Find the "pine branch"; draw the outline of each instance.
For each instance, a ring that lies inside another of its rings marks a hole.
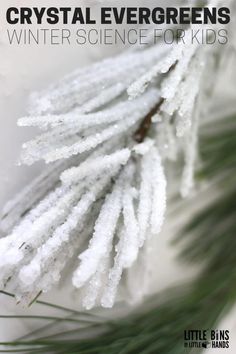
[[[182,151],[185,160],[181,190],[185,197],[193,186],[199,119],[204,117],[202,109],[210,99],[206,94],[209,82],[214,77],[215,67],[210,59],[216,52],[220,57],[221,51],[210,46],[184,45],[178,44],[171,50],[153,47],[126,53],[75,73],[47,91],[34,97],[32,115],[19,120],[19,126],[37,126],[45,132],[23,146],[21,161],[29,165],[41,159],[48,163],[56,163],[5,207],[1,225],[8,235],[0,240],[0,287],[12,289],[18,300],[30,304],[37,301],[38,294],[49,289],[60,280],[63,271],[71,257],[78,256],[79,260],[72,276],[73,286],[84,289],[83,305],[87,310],[99,304],[104,307],[113,307],[121,278],[139,257],[139,252],[149,236],[160,232],[164,219],[166,204],[166,182],[164,162]],[[203,323],[212,326],[218,321],[225,307],[229,308],[235,299],[234,290],[230,287],[234,281],[234,273],[227,278],[226,273],[236,264],[230,246],[234,216],[231,212],[235,195],[229,192],[219,198],[220,208],[212,206],[196,217],[197,222],[196,239],[205,241],[191,253],[196,260],[205,252],[210,255],[203,272],[196,282],[191,283],[180,297],[173,297],[142,315],[131,317],[128,324],[125,320],[108,326],[110,330],[108,334],[88,340],[64,340],[60,342],[52,338],[39,338],[32,341],[15,341],[12,345],[38,346],[35,352],[105,353],[150,353],[155,352],[170,353],[176,348],[181,354],[180,334],[185,326],[199,326]],[[218,175],[219,183],[231,185],[230,169],[235,157],[231,154],[235,147],[232,136],[222,135],[223,143],[219,145],[217,136],[213,137],[205,151],[205,156],[210,156],[201,174]],[[211,250],[206,236],[211,232],[218,246],[223,245],[227,252],[227,261],[223,266],[218,248]],[[196,225],[195,220],[183,233],[192,232]],[[185,247],[184,255],[196,244]],[[167,334],[171,332],[174,336],[169,342]],[[178,326],[177,318],[182,316],[183,320]],[[78,323],[72,317],[65,321]],[[222,232],[227,232],[228,237],[222,238]],[[55,318],[55,323],[60,322],[61,318]],[[206,318],[207,309],[211,314]],[[225,174],[220,174],[223,166]],[[189,28],[187,38],[191,37]],[[131,99],[127,100],[126,91]],[[218,282],[223,280],[219,289]],[[211,230],[217,224],[217,230]],[[163,319],[165,314],[169,322]],[[227,154],[221,153],[224,148]]]
[[[188,262],[192,256],[194,261],[200,260],[206,265],[197,279],[173,289],[168,290],[146,303],[150,310],[140,309],[140,314],[135,314],[123,319],[112,323],[113,328],[104,335],[86,340],[67,340],[59,342],[49,338],[46,342],[42,339],[23,342],[8,343],[17,347],[24,345],[25,353],[29,347],[32,353],[59,353],[61,349],[65,352],[85,354],[100,354],[104,353],[115,354],[133,354],[137,353],[147,354],[156,353],[181,354],[191,351],[183,347],[183,330],[194,328],[200,329],[215,328],[221,319],[225,316],[235,303],[236,297],[235,283],[236,279],[236,258],[234,250],[236,243],[234,235],[236,217],[235,212],[235,193],[231,192],[233,184],[226,184],[223,189],[220,197],[197,214],[181,233],[181,237],[186,236],[189,240],[189,235],[195,233],[195,238],[191,238],[181,257],[187,255],[189,251],[191,256],[186,258]],[[212,142],[221,141],[221,136],[225,136],[226,150],[230,155],[232,162],[236,159],[235,149],[228,150],[227,146],[231,141],[231,129],[226,130],[230,120],[224,119],[225,132],[220,129],[207,137],[205,133],[200,142],[204,165],[201,174],[207,178],[212,176],[212,171],[209,167],[215,168],[211,161],[212,153],[205,154],[206,148],[209,153]],[[230,166],[223,171],[218,168],[215,176],[219,187],[224,181],[224,177],[228,182],[228,175],[234,173],[235,164]],[[216,156],[221,156],[222,146],[215,150],[215,163],[218,167],[219,161]]]
[[[100,304],[104,307],[113,307],[120,281],[124,273],[134,265],[149,234],[157,235],[161,230],[165,218],[167,181],[165,174],[165,162],[181,151],[185,154],[181,192],[185,197],[192,188],[197,144],[198,120],[204,116],[199,106],[206,103],[206,75],[213,75],[214,69],[209,59],[216,52],[220,55],[219,47],[191,45],[191,28],[188,28],[185,44],[181,42],[171,48],[157,44],[145,49],[125,52],[118,56],[79,70],[44,92],[34,95],[31,116],[19,119],[20,126],[36,126],[46,131],[23,145],[21,162],[29,165],[42,159],[47,163],[54,163],[53,167],[48,169],[29,186],[5,206],[1,226],[7,233],[0,241],[0,287],[9,289],[18,295],[17,300],[31,304],[41,292],[46,292],[61,279],[62,273],[70,258],[77,256],[78,260],[71,278],[74,286],[84,290],[83,306],[88,309]]]

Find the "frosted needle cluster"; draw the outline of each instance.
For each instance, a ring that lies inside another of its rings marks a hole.
[[[43,132],[22,146],[21,163],[29,165],[42,159],[48,165],[40,176],[29,185],[4,207],[0,226],[7,236],[0,238],[0,287],[10,289],[19,300],[30,303],[39,293],[47,291],[63,277],[66,269],[73,259],[71,280],[75,288],[80,289],[83,296],[83,306],[88,309],[98,305],[113,307],[121,279],[140,261],[139,255],[147,240],[160,232],[164,221],[166,206],[166,181],[164,165],[166,159],[174,160],[179,153],[185,155],[185,161],[181,191],[186,196],[193,184],[193,176],[196,153],[198,120],[204,115],[200,108],[205,101],[208,78],[215,71],[215,64],[212,60],[213,54],[220,54],[217,47],[193,44],[186,42],[172,47],[158,44],[144,48],[136,47],[116,57],[107,59],[76,71],[42,92],[33,94],[31,98],[30,115],[19,119],[19,126],[36,126]]]

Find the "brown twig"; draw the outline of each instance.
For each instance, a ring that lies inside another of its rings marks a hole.
[[[160,98],[160,99],[158,102],[144,118],[139,127],[137,131],[135,132],[133,137],[136,142],[141,143],[142,143],[148,132],[150,128],[152,122],[152,118],[154,115],[160,111],[161,106],[163,103],[165,99],[164,98]],[[177,64],[178,64],[178,61],[176,61],[169,69],[167,73],[167,74],[174,70],[175,69]]]
[[[150,128],[152,122],[152,118],[155,114],[159,112],[162,104],[163,104],[164,100],[164,98],[160,98],[160,99],[158,102],[144,118],[140,125],[138,129],[134,134],[134,140],[139,143],[143,142],[143,141],[147,134]]]

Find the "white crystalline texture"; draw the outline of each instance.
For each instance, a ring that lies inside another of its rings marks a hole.
[[[0,226],[7,236],[0,238],[0,288],[8,287],[22,302],[29,302],[41,291],[46,292],[61,279],[64,270],[71,258],[76,259],[72,279],[73,285],[83,293],[83,305],[87,310],[97,305],[112,307],[119,292],[119,284],[125,272],[128,280],[131,274],[138,278],[141,272],[147,277],[145,263],[148,256],[148,238],[160,232],[164,221],[166,206],[166,180],[164,166],[164,159],[175,159],[179,151],[184,153],[185,162],[180,192],[185,197],[190,191],[194,181],[194,168],[196,157],[198,122],[203,112],[200,97],[204,95],[206,86],[205,73],[210,77],[214,69],[212,65],[208,66],[208,59],[217,51],[214,47],[188,43],[192,33],[190,28],[185,37],[186,42],[168,46],[158,44],[152,45],[151,39],[147,49],[136,47],[117,56],[78,70],[43,92],[31,95],[30,115],[19,119],[18,126],[35,126],[43,131],[32,140],[24,144],[20,162],[29,165],[39,160],[54,163],[4,207]],[[149,279],[141,279],[143,288],[137,295],[139,300]],[[141,143],[136,142],[137,131],[142,139]],[[207,107],[205,100],[203,106],[206,113]]]
[[[119,178],[111,194],[108,194],[106,198],[94,228],[94,233],[89,244],[88,249],[79,256],[81,263],[78,268],[75,272],[73,278],[73,284],[78,288],[82,286],[94,275],[97,270],[99,264],[103,257],[106,257],[107,250],[111,249],[109,246],[112,240],[121,210],[121,199],[123,190],[124,180],[124,173]]]
[[[185,45],[181,43],[182,44],[177,44],[173,45],[173,48],[169,55],[168,55],[161,60],[148,71],[130,85],[128,89],[128,94],[130,98],[134,98],[143,93],[152,81],[160,74],[164,74],[168,72],[176,63],[182,59],[185,54]]]
[[[114,58],[105,59],[103,62],[96,63],[87,68],[81,69],[70,75],[56,85],[52,86],[41,94],[35,94],[32,100],[31,111],[32,115],[39,115],[64,113],[71,109],[75,105],[82,105],[87,101],[95,97],[98,93],[100,94],[102,89],[106,89],[120,82],[126,87],[138,76],[142,74],[158,60],[164,56],[169,50],[167,47],[163,46],[158,51],[154,46],[146,50],[133,53],[132,52],[128,52]]]
[[[77,183],[92,174],[103,174],[109,172],[110,170],[126,164],[131,154],[130,150],[126,148],[122,150],[117,151],[111,155],[106,155],[95,158],[88,161],[88,159],[77,167],[73,167],[70,169],[63,172],[60,178],[63,183],[68,184]]]
[[[159,155],[157,149],[153,149],[152,154],[153,163],[152,166],[152,183],[151,181],[152,189],[152,208],[150,220],[151,228],[152,233],[155,234],[160,233],[162,225],[164,221],[164,217],[166,208],[166,179],[160,156]]]
[[[29,281],[26,280],[29,278],[28,274],[33,274],[30,279],[32,283],[38,280],[39,273],[33,271],[31,270],[39,267],[41,271],[49,266],[51,261],[56,257],[60,250],[67,245],[68,242],[70,242],[70,235],[75,229],[79,223],[83,222],[85,218],[88,211],[92,204],[97,198],[98,193],[103,189],[107,182],[107,176],[103,180],[99,181],[92,186],[89,191],[82,196],[77,205],[73,207],[64,224],[58,226],[52,235],[37,251],[36,255],[33,259],[28,265],[23,267],[19,274],[19,278],[21,283],[28,285]]]
[[[182,175],[182,178],[180,190],[182,197],[187,197],[189,194],[194,185],[194,171],[195,163],[197,152],[198,139],[199,117],[199,107],[201,103],[200,97],[197,103],[195,112],[194,112],[192,128],[188,134],[185,138],[184,147],[185,164]]]
[[[140,179],[141,177],[140,186],[138,212],[139,237],[140,248],[142,247],[145,240],[148,229],[150,224],[150,220],[152,201],[152,160],[150,154],[145,154],[141,160],[140,173]]]
[[[140,196],[138,210],[138,220],[140,232],[140,246],[141,248],[146,238],[147,232],[150,231],[154,234],[156,234],[160,232],[162,224],[163,224],[166,205],[166,180],[160,157],[157,150],[154,146],[150,152],[145,155],[142,159],[141,164],[141,169]]]
[[[128,185],[124,192],[123,203],[123,209],[124,227],[120,233],[120,238],[119,242],[116,247],[116,256],[114,260],[114,264],[109,273],[106,287],[105,287],[101,301],[102,306],[107,307],[112,307],[114,303],[119,283],[124,269],[131,267],[138,256],[139,248],[139,238],[138,240],[139,231],[138,224],[136,219],[134,207],[133,202],[133,191]]]
[[[88,151],[109,140],[114,138],[119,134],[127,134],[133,131],[135,124],[145,116],[155,104],[159,96],[158,91],[153,89],[148,91],[145,95],[132,102],[127,101],[119,103],[110,109],[85,116],[76,116],[76,113],[71,116],[67,115],[64,124],[59,128],[54,128],[51,136],[48,132],[25,144],[22,156],[22,161],[27,164],[31,164],[41,158],[45,159],[46,162],[52,162],[61,159],[70,157]],[[85,132],[83,131],[92,125],[94,126],[98,125],[96,129],[91,132],[88,130]],[[70,124],[68,129],[69,122]]]
[[[152,139],[148,139],[148,137],[145,142],[138,144],[134,146],[133,151],[137,154],[141,155],[145,155],[150,149],[153,146],[154,142]]]

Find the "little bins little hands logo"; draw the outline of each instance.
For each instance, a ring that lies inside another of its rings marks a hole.
[[[185,330],[184,333],[184,347],[187,348],[202,348],[206,349],[210,348],[219,349],[228,349],[229,347],[229,330],[213,330],[207,329],[209,330]]]

